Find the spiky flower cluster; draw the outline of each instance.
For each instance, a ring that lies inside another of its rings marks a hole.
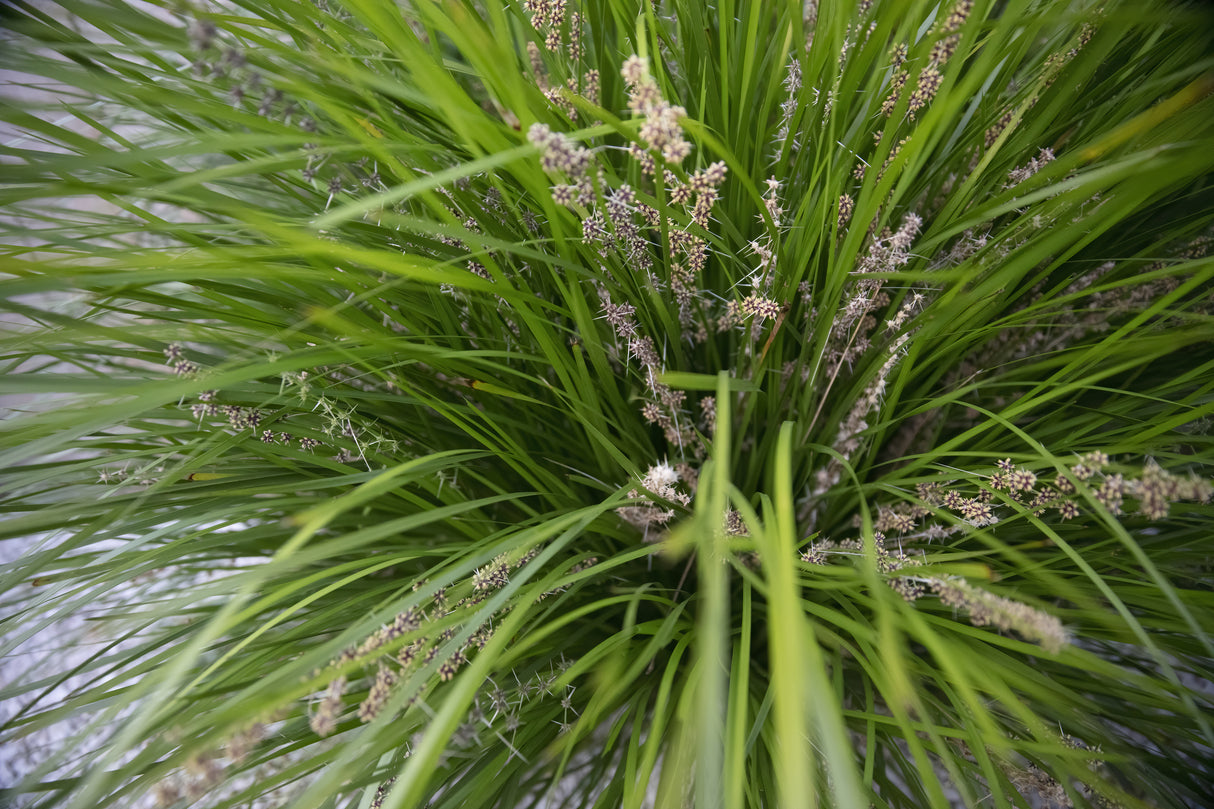
[[[679,471],[664,462],[650,467],[640,482],[640,489],[631,489],[628,494],[631,499],[653,496],[686,507],[691,503],[691,496],[677,488],[681,476]],[[629,523],[645,530],[646,541],[657,541],[662,534],[649,535],[649,526],[665,526],[676,514],[675,508],[668,508],[657,502],[650,501],[635,505],[624,506],[617,509],[617,513]]]
[[[794,152],[803,145],[799,139],[795,138],[790,141],[794,117],[801,107],[800,92],[802,88],[802,72],[801,65],[798,59],[794,57],[789,60],[783,85],[785,92],[785,96],[781,103],[781,119],[776,138],[777,145],[782,148],[786,143]]]
[[[189,378],[195,377],[200,369],[198,365],[184,357],[184,349],[180,343],[172,343],[164,348],[164,353],[175,374],[182,377]]]
[[[844,365],[851,366],[871,349],[873,333],[878,324],[872,313],[892,303],[889,295],[882,289],[884,282],[881,277],[909,261],[911,245],[923,222],[918,215],[911,213],[906,216],[897,232],[884,230],[871,241],[866,255],[860,259],[851,281],[844,288],[840,310],[831,321],[827,357],[830,363],[832,379],[837,376]],[[923,298],[914,298],[914,306],[921,306]]]
[[[556,184],[552,189],[554,200],[561,204],[570,205],[574,204],[589,205],[596,199],[593,184],[587,175],[591,160],[590,150],[575,144],[564,135],[553,131],[546,124],[534,123],[528,131],[528,139],[541,150],[541,165],[548,173],[561,174],[569,179],[569,184]]]
[[[692,227],[708,228],[720,185],[728,175],[725,163],[719,160],[682,177],[671,167],[659,172],[657,159],[674,168],[690,152],[690,144],[683,140],[678,120],[685,112],[664,100],[643,59],[634,56],[625,61],[621,72],[629,87],[629,107],[634,113],[646,116],[639,133],[644,146],[633,142],[628,149],[646,174],[663,182],[668,201],[685,209],[691,225],[666,220],[627,183],[611,184],[603,171],[597,175],[598,195],[590,178],[590,150],[575,145],[543,124],[532,125],[527,137],[541,149],[541,162],[545,170],[566,173],[571,182],[552,186],[553,199],[559,203],[588,209],[582,220],[583,242],[596,247],[605,262],[618,260],[631,271],[643,273],[650,288],[659,294],[666,292],[677,308],[683,338],[694,344],[708,340],[710,332],[709,305],[697,281],[708,263],[708,244]],[[649,393],[639,410],[647,422],[660,425],[668,442],[683,455],[704,453],[692,418],[683,410],[686,395],[660,382],[665,363],[656,341],[642,329],[636,318],[637,307],[630,301],[616,299],[605,285],[596,286],[601,315],[616,336],[616,357],[633,361]],[[654,271],[654,236],[666,237],[669,248],[661,258],[669,273],[664,279]],[[756,298],[749,305],[761,318],[775,316],[774,303]],[[721,323],[731,324],[728,313]]]
[[[348,681],[343,675],[331,680],[326,689],[317,709],[310,719],[310,725],[312,729],[318,736],[325,737],[334,733],[344,706],[343,697]]]
[[[565,22],[566,16],[566,0],[524,0],[523,8],[531,14],[532,23],[540,32],[545,34],[545,45],[549,51],[558,52],[561,48],[562,41],[561,29]],[[579,15],[574,12],[570,21],[571,30],[580,31]]]
[[[665,101],[656,82],[650,74],[646,62],[634,54],[624,61],[620,72],[628,87],[629,98],[628,103],[629,109],[636,114],[644,115],[645,119],[639,131],[639,136],[649,149],[658,152],[666,163],[677,165],[690,154],[691,146],[683,137],[679,120],[686,116],[685,109]]]
[[[1004,515],[1027,512],[1039,517],[1052,517],[1064,522],[1103,509],[1115,516],[1137,514],[1149,520],[1166,520],[1173,505],[1180,503],[1209,503],[1214,497],[1214,488],[1209,481],[1194,475],[1182,476],[1169,473],[1150,459],[1137,476],[1107,470],[1111,459],[1100,450],[1083,454],[1064,474],[1055,475],[1048,481],[1027,467],[1017,465],[1009,458],[999,461],[989,475],[975,475],[964,481],[942,478],[920,482],[916,487],[917,501],[879,507],[874,527],[906,539],[933,541],[976,527],[995,526]],[[1137,508],[1129,511],[1124,504],[1127,497],[1138,500]]]
[[[1014,631],[1029,640],[1039,643],[1046,651],[1057,653],[1070,642],[1070,637],[1060,620],[1045,612],[1016,601],[998,596],[977,588],[958,577],[926,577],[926,583],[944,605],[967,611],[971,623],[976,626],[992,626],[1005,631]]]
[[[439,683],[452,680],[474,651],[483,649],[493,634],[492,623],[479,625],[466,642],[444,658],[438,659],[440,649],[455,637],[461,625],[450,622],[470,615],[468,610],[481,604],[493,593],[509,584],[511,568],[517,570],[535,559],[540,549],[532,548],[511,563],[511,554],[500,554],[488,564],[475,570],[467,581],[451,588],[464,595],[453,605],[446,585],[434,588],[430,597],[431,614],[417,607],[411,607],[397,614],[392,621],[369,636],[356,646],[345,649],[322,670],[314,673],[317,678],[333,672],[309,721],[312,729],[321,738],[335,733],[345,706],[344,696],[354,683],[347,674],[374,664],[375,668],[365,697],[360,701],[357,716],[360,722],[373,722],[382,712],[392,694],[415,669],[416,663],[425,666],[438,661],[433,675]],[[436,634],[422,634],[426,627],[440,621],[446,626]],[[593,562],[583,561],[574,566],[569,576]],[[416,581],[413,590],[420,590],[426,582]]]
[[[1054,152],[1048,148],[1041,148],[1037,156],[1029,160],[1025,165],[1012,170],[1008,175],[1008,185],[1017,185],[1025,181],[1039,171],[1046,165],[1054,160]]]
[[[1054,652],[1070,641],[1061,621],[1037,608],[981,590],[958,576],[932,574],[929,552],[932,543],[953,536],[998,525],[1003,517],[1025,512],[1060,523],[1102,510],[1125,520],[1135,515],[1150,520],[1167,519],[1174,504],[1188,502],[1207,504],[1214,501],[1214,484],[1200,477],[1171,474],[1149,459],[1137,476],[1109,470],[1110,456],[1099,450],[1081,455],[1066,471],[1047,482],[1039,473],[1008,458],[999,461],[989,475],[973,476],[968,482],[946,479],[925,480],[916,485],[917,499],[878,508],[873,524],[872,546],[878,568],[890,586],[910,602],[932,593],[945,605],[965,610],[974,626],[990,626],[1013,632]],[[865,542],[853,539],[837,542],[820,538],[801,550],[800,560],[807,565],[825,565],[836,559],[865,557]],[[1135,510],[1125,506],[1126,497],[1139,501]],[[858,514],[853,524],[862,525]]]
[[[367,453],[373,451],[394,455],[400,450],[400,442],[373,426],[359,423],[358,413],[353,409],[338,406],[329,396],[312,394],[313,376],[306,370],[283,373],[280,378],[280,393],[294,389],[297,393],[300,407],[279,407],[271,412],[236,404],[221,404],[221,390],[205,390],[198,393],[192,403],[182,402],[200,426],[221,429],[224,421],[232,432],[250,431],[262,444],[289,447],[295,445],[307,453],[326,445],[317,435],[323,435],[338,452],[330,458],[342,463],[366,462]],[[172,343],[163,350],[177,374],[199,379],[204,372],[199,364],[184,358],[184,350],[180,344]],[[331,368],[325,374],[329,381],[351,384],[341,368]],[[288,431],[268,428],[307,420],[307,425]],[[301,407],[310,403],[310,412]],[[315,435],[298,434],[313,431]]]
[[[475,571],[472,580],[473,590],[478,591],[489,591],[499,589],[509,583],[509,566],[507,558],[503,555],[499,555],[488,565]]]
[[[641,405],[640,412],[647,423],[659,425],[670,443],[679,447],[702,451],[702,446],[696,441],[696,435],[688,418],[680,419],[687,393],[673,389],[659,380],[663,363],[651,338],[641,335],[635,317],[635,308],[632,304],[612,302],[610,295],[604,288],[598,288],[602,317],[610,324],[618,339],[625,345],[628,357],[637,361],[642,370],[644,382],[651,398]]]
[[[899,543],[896,547],[879,531],[874,531],[870,544],[877,568],[891,588],[909,602],[915,602],[930,593],[936,596],[943,605],[965,611],[974,626],[992,626],[1003,631],[1014,631],[1026,639],[1038,643],[1049,652],[1056,653],[1070,642],[1070,637],[1060,620],[1046,612],[1017,601],[990,593],[974,586],[959,576],[934,574],[923,558],[909,555]],[[822,566],[838,558],[864,559],[867,554],[864,541],[852,539],[837,543],[827,540],[812,543],[800,553],[800,559],[806,566]]]

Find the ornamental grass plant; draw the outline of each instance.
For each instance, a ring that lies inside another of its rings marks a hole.
[[[1214,23],[1200,6],[1174,2],[591,0],[241,0],[160,3],[71,0],[6,9],[3,167],[1,546],[24,547],[0,572],[0,653],[29,665],[1,685],[0,746],[16,752],[7,800],[37,807],[1195,807],[1214,794],[1211,419],[1214,414]]]

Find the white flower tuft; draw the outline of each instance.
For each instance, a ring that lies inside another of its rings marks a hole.
[[[663,462],[650,467],[642,480],[642,486],[649,491],[658,492],[663,488],[672,486],[679,481],[680,477],[678,472],[668,464]]]

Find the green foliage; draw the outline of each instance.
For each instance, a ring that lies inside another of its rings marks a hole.
[[[0,104],[10,141],[4,146],[3,389],[11,416],[0,423],[1,539],[27,549],[2,571],[3,656],[16,661],[49,634],[56,654],[2,689],[5,746],[58,741],[20,765],[12,799],[25,806],[993,806],[1194,806],[1214,785],[1210,558],[1213,389],[1214,24],[1189,6],[1148,2],[779,2],[256,0],[210,5],[72,1],[14,6],[4,63],[22,79]]]

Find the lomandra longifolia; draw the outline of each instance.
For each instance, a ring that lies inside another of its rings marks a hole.
[[[1214,122],[1214,24],[1203,10],[1178,2],[692,2],[688,0],[464,0],[138,4],[83,0],[55,7],[14,6],[5,50],[2,308],[5,406],[0,442],[5,547],[0,732],[7,799],[19,806],[690,807],[1201,806],[1212,789],[1210,538]]]

